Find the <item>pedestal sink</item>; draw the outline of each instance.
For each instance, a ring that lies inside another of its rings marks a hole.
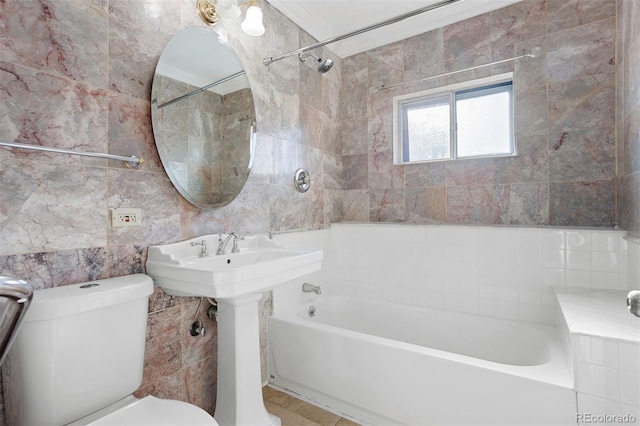
[[[214,417],[221,426],[234,425],[280,425],[280,419],[268,413],[264,406],[261,390],[258,311],[258,302],[264,292],[284,283],[320,269],[322,250],[289,248],[264,235],[249,236],[239,241],[237,253],[215,255],[219,235],[208,235],[176,243],[149,247],[146,271],[163,290],[169,294],[179,296],[203,296],[216,298],[218,306],[218,349],[217,402]],[[207,247],[208,257],[202,257],[203,246]]]

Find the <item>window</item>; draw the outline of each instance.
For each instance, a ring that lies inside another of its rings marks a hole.
[[[513,85],[510,73],[506,79],[504,75],[469,82],[462,84],[415,94],[401,96],[394,98],[394,112],[395,164],[466,158],[515,155],[513,116]]]

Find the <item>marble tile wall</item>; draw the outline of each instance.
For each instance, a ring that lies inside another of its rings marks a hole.
[[[265,68],[261,58],[293,50],[311,41],[307,34],[262,1],[267,33],[258,39],[243,34],[237,23],[220,23],[217,28],[224,32],[246,67],[254,93],[258,123],[254,169],[244,190],[232,204],[213,211],[201,211],[183,200],[164,173],[154,144],[150,114],[150,89],[156,63],[168,39],[183,27],[203,25],[196,15],[193,0],[16,0],[0,2],[0,139],[47,146],[124,155],[135,154],[147,159],[139,170],[129,170],[117,162],[4,148],[0,149],[0,273],[30,280],[36,288],[45,288],[144,271],[147,247],[210,233],[231,231],[250,233],[278,230],[319,228],[341,218],[342,160],[339,127],[340,59],[335,57],[335,70],[322,76],[293,57]],[[187,334],[197,306],[197,300],[168,297],[158,290],[150,302],[144,381],[136,396],[149,394],[192,402],[212,412],[215,402],[216,327],[201,314],[209,330],[206,338],[195,339]],[[111,228],[108,224],[110,207],[141,207],[143,218],[141,228]],[[307,167],[316,180],[308,194],[298,194],[290,183],[297,167]],[[262,313],[270,312],[270,299],[265,298]]]
[[[341,107],[345,196],[344,201],[344,221],[522,225],[585,226],[612,227],[615,223],[616,167],[615,162],[616,0],[525,0],[508,7],[347,58],[343,62]],[[514,72],[515,117],[518,157],[440,162],[395,166],[392,160],[392,100],[394,96],[509,71]],[[371,93],[369,88],[432,76],[514,56],[535,46],[541,47],[540,57],[490,67]],[[637,199],[627,202],[638,206]]]
[[[618,0],[617,67],[617,99],[616,106],[618,118],[617,122],[618,194],[618,222],[621,227],[627,230],[636,237],[640,237],[640,29],[637,24],[640,17],[640,3],[632,0]]]

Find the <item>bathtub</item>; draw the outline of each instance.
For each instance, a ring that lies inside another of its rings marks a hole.
[[[318,296],[312,303],[297,309],[277,313],[268,319],[270,385],[363,424],[452,425],[526,425],[576,425],[576,396],[555,328],[507,321],[446,311],[418,309],[387,303],[333,296]]]

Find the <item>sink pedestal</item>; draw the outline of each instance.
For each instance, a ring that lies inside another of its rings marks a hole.
[[[221,237],[217,235],[206,235],[181,242],[149,247],[146,265],[147,272],[164,291],[174,296],[214,297],[218,303],[218,342],[217,401],[214,417],[221,426],[276,426],[281,424],[280,419],[267,413],[263,402],[261,388],[258,303],[262,293],[290,281],[319,270],[321,266],[322,250],[306,248],[290,248],[265,235],[247,236],[238,243],[238,252],[201,258],[203,247],[215,247]]]
[[[261,298],[261,294],[246,294],[248,295],[217,299],[218,309],[217,321],[218,326],[217,400],[214,418],[222,426],[263,426],[279,426],[281,423],[279,418],[267,412],[263,403],[260,363],[259,330],[259,319],[258,302]]]

